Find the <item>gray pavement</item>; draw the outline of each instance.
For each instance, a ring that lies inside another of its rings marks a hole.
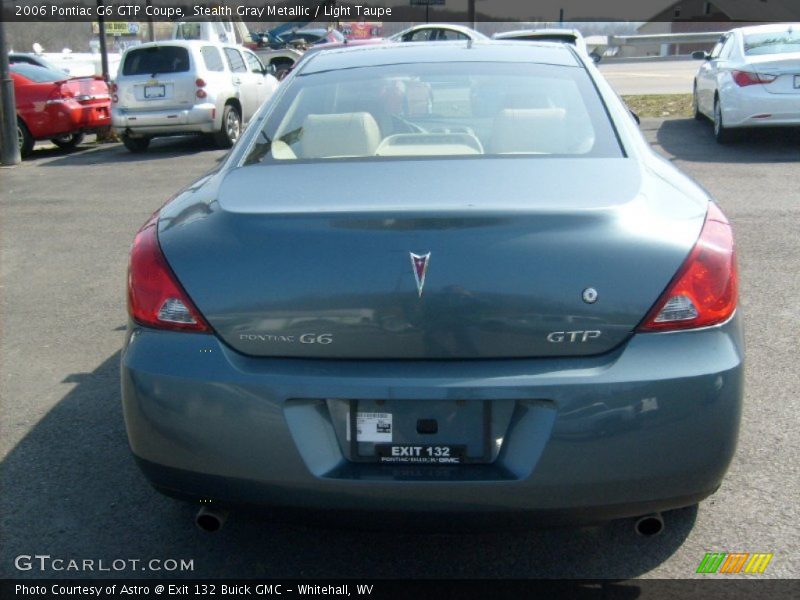
[[[598,68],[619,95],[658,94],[673,94],[692,93],[693,79],[701,63],[695,60],[649,60],[627,62],[609,60],[600,62]]]
[[[0,279],[0,460],[1,576],[165,576],[164,572],[133,571],[109,572],[16,571],[13,560],[19,554],[43,554],[65,559],[93,559],[185,559],[194,561],[194,571],[182,575],[206,577],[523,577],[690,578],[707,551],[774,552],[766,577],[796,577],[800,570],[798,543],[800,462],[797,420],[800,384],[796,331],[800,322],[800,248],[797,182],[800,136],[767,131],[729,148],[715,145],[708,124],[685,120],[644,120],[643,131],[656,148],[703,184],[718,200],[732,220],[737,235],[748,351],[746,403],[738,453],[720,491],[698,507],[667,514],[665,534],[650,540],[635,536],[630,520],[587,529],[521,530],[453,535],[374,532],[276,523],[267,517],[235,514],[219,535],[202,534],[192,524],[194,508],[161,496],[147,486],[129,455],[120,408],[118,366],[125,316],[124,286],[127,252],[136,229],[176,190],[213,166],[224,154],[195,139],[156,140],[148,154],[132,155],[116,144],[66,153],[46,148],[17,168],[0,171],[1,250]],[[366,521],[378,524],[381,515],[364,515]]]

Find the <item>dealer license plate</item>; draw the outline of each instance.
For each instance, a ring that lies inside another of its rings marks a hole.
[[[146,85],[144,89],[144,95],[146,99],[150,99],[165,98],[165,85]]]
[[[379,462],[386,464],[432,464],[449,465],[462,463],[466,453],[466,445],[432,445],[410,444],[375,444],[375,453],[379,458]]]

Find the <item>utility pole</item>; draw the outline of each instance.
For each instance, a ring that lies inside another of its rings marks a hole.
[[[150,42],[155,41],[154,26],[154,20],[152,15],[147,17],[148,29],[148,37]],[[150,7],[152,4],[151,0],[146,0],[146,6]]]
[[[476,5],[475,7],[476,0],[468,0],[468,20],[472,29],[477,29],[476,18]]]
[[[7,165],[15,165],[21,163],[18,135],[13,81],[10,76],[8,54],[5,36],[5,21],[0,17],[0,114],[2,118],[0,125],[0,164]]]
[[[105,81],[109,83],[109,70],[107,49],[106,44],[106,40],[105,17],[100,14],[104,11],[98,10],[98,20],[99,38],[101,58],[101,64],[102,76]],[[97,0],[97,4],[98,8],[104,6],[104,0]]]

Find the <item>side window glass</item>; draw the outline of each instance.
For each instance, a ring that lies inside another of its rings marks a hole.
[[[734,36],[729,36],[721,49],[719,58],[724,59],[728,59],[731,55],[734,43]]]
[[[727,40],[729,36],[723,36],[720,40],[714,47],[710,55],[710,58],[713,59],[719,58],[719,56],[723,46]]]
[[[264,69],[263,65],[257,56],[249,52],[245,52],[244,55],[247,62],[247,66],[250,72],[260,74],[264,73]]]
[[[201,53],[205,66],[208,71],[224,71],[224,67],[221,56],[218,49],[213,46],[203,46],[201,49]]]
[[[247,69],[240,53],[236,49],[230,48],[225,48],[224,51],[230,68],[232,72],[237,73],[247,72]]]

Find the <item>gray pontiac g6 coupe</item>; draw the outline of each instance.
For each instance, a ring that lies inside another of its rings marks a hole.
[[[586,56],[556,43],[460,42],[377,46],[322,51],[302,61],[263,107],[221,166],[179,193],[143,226],[132,245],[128,279],[129,322],[121,369],[124,414],[131,448],[147,479],[165,494],[207,502],[205,526],[219,527],[221,508],[243,505],[359,515],[461,515],[472,521],[523,516],[546,523],[591,522],[648,515],[697,503],[718,489],[735,449],[742,402],[743,350],[733,238],[729,221],[701,188],[649,149],[632,116]]]

